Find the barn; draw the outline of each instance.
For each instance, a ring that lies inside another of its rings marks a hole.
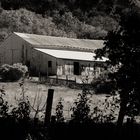
[[[46,76],[53,75],[91,75],[102,70],[102,66],[105,62],[107,60],[106,58],[100,59],[95,59],[95,54],[93,53],[95,49],[102,48],[103,46],[103,40],[98,40],[78,39],[62,37],[59,37],[40,35],[21,33],[19,33],[15,32],[10,35],[1,43],[0,48],[0,65],[4,64],[8,64],[21,63],[26,64],[29,68],[31,72],[35,74],[40,73],[43,75],[48,75]]]

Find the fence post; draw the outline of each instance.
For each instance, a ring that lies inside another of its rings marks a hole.
[[[41,76],[39,71],[38,75],[39,79],[38,77],[40,83],[41,81]]]
[[[56,75],[56,84],[58,84],[58,75]]]
[[[48,89],[48,94],[46,106],[45,117],[44,125],[47,126],[51,125],[50,124],[51,115],[52,105],[53,101],[54,89]]]
[[[68,75],[66,75],[66,84],[68,84]]]
[[[76,76],[75,78],[75,85],[76,83]]]

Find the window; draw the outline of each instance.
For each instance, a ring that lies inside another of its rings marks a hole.
[[[52,67],[52,61],[48,61],[48,66],[49,68]]]

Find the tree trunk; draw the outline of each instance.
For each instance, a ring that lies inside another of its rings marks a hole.
[[[124,118],[126,110],[126,102],[122,102],[120,106],[119,117],[118,115],[117,126],[119,128],[121,128],[123,123]]]
[[[120,136],[121,134],[122,127],[124,118],[126,114],[126,107],[127,103],[125,99],[125,101],[123,100],[120,105],[120,109],[117,122],[117,127],[116,132],[117,136]]]
[[[120,99],[121,97],[120,109],[117,122],[117,128],[120,129],[121,129],[122,125],[123,125],[123,121],[126,114],[126,106],[128,102],[128,95],[129,91],[127,89],[126,91],[126,87],[124,91],[123,89],[120,94],[121,94],[121,95]]]

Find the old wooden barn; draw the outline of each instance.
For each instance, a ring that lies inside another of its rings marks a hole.
[[[40,73],[43,75],[90,75],[96,72],[100,72],[102,68],[102,64],[106,61],[106,58],[96,60],[94,57],[95,55],[93,52],[95,49],[104,47],[103,46],[103,40],[97,40],[77,39],[61,37],[57,37],[40,35],[30,34],[20,33],[14,32],[7,38],[4,41],[0,46],[0,65],[5,64],[7,64],[22,63],[27,65],[32,73]]]

